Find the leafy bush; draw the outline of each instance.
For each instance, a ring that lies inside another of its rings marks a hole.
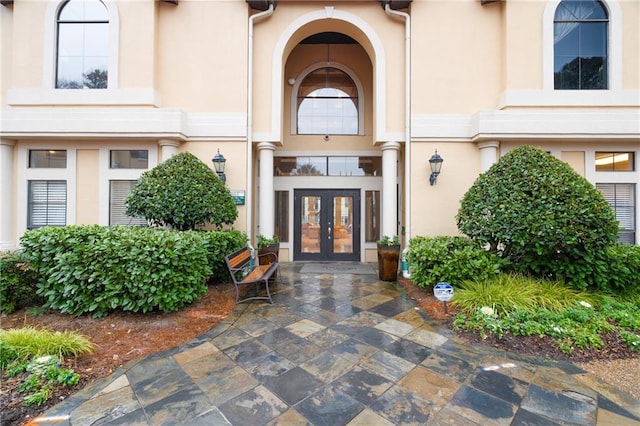
[[[209,263],[212,269],[211,280],[221,282],[231,282],[231,277],[225,262],[224,257],[239,249],[247,244],[247,235],[243,232],[236,230],[228,231],[210,231],[202,233],[208,251]]]
[[[179,232],[161,229],[119,226],[115,227],[89,226],[47,227],[29,231],[21,239],[25,254],[40,277],[38,293],[46,299],[45,306],[75,315],[89,313],[97,317],[106,315],[110,311],[118,309],[136,312],[146,312],[156,309],[164,311],[174,311],[195,300],[206,292],[205,280],[211,273],[207,246],[201,232],[195,231]]]
[[[607,248],[603,261],[604,261],[607,274],[596,284],[600,289],[613,291],[626,290],[633,290],[640,291],[640,246],[617,243]]]
[[[144,173],[125,202],[127,215],[143,217],[152,224],[167,226],[180,230],[192,230],[199,226],[209,223],[219,228],[224,224],[233,224],[238,214],[230,192],[211,169],[191,153],[180,153]]]
[[[45,302],[38,296],[36,291],[37,275],[29,266],[20,252],[2,252],[0,255],[0,312],[9,314],[23,307],[34,304],[41,304]]]
[[[456,236],[420,237],[411,238],[408,261],[412,279],[415,284],[421,287],[431,287],[441,281],[445,281],[453,285],[458,285],[467,280],[476,279],[480,280],[487,279],[499,273],[504,264],[500,257],[481,248],[468,238]]]
[[[457,217],[458,228],[472,240],[507,259],[515,271],[562,280],[575,288],[585,288],[591,284],[601,282],[607,274],[606,264],[599,259],[599,254],[616,241],[618,227],[613,210],[601,194],[592,184],[572,170],[570,166],[539,149],[528,146],[520,146],[505,155],[485,173],[480,175],[474,184],[464,196]]]

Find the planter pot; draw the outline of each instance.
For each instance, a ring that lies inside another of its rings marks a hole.
[[[277,257],[279,254],[279,243],[274,243],[276,244],[271,244],[258,249],[258,260],[260,265],[268,264],[271,257],[269,256],[260,256],[268,253],[274,253]],[[271,276],[275,278],[277,275],[277,271]]]
[[[400,245],[383,246],[379,245],[377,247],[378,263],[379,279],[383,281],[397,281],[398,270],[400,251]]]

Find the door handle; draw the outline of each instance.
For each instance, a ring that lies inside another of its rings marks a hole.
[[[332,228],[330,224],[328,227],[328,239],[331,239],[332,237]]]

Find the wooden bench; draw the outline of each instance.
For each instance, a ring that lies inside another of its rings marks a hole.
[[[248,247],[246,246],[226,256],[225,261],[234,283],[236,291],[236,303],[240,303],[245,301],[259,299],[269,300],[270,303],[273,303],[270,292],[269,286],[269,282],[279,266],[276,253],[269,253],[257,255],[255,259],[256,264],[250,269],[251,259],[251,253]],[[256,288],[256,296],[244,298],[240,301],[240,287],[254,284]],[[258,296],[258,284],[264,283],[267,296]]]

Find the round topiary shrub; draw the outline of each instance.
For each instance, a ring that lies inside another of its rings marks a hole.
[[[572,287],[583,288],[603,281],[603,274],[607,275],[606,264],[602,257],[605,249],[616,241],[618,227],[613,210],[599,191],[590,183],[578,174],[568,165],[540,149],[529,146],[520,146],[505,155],[485,173],[480,175],[474,184],[464,196],[457,217],[458,228],[470,238],[508,260],[515,271],[563,280]]]
[[[190,230],[202,225],[209,223],[219,228],[224,224],[233,224],[238,214],[230,192],[222,183],[215,173],[194,155],[186,152],[176,155],[143,174],[131,193],[125,201],[127,215],[144,217],[151,224],[171,227],[178,230]]]

